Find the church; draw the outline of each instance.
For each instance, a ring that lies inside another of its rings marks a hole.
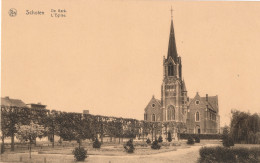
[[[188,93],[182,73],[182,61],[180,56],[178,56],[176,45],[175,34],[174,30],[173,19],[171,18],[170,34],[169,39],[168,51],[167,58],[163,57],[163,81],[161,87],[161,99],[155,99],[154,95],[146,107],[144,113],[144,121],[151,122],[159,122],[171,124],[175,125],[179,123],[184,123],[185,129],[181,131],[174,129],[173,132],[180,132],[194,134],[215,134],[219,133],[220,127],[220,121],[218,101],[218,96],[210,96],[207,94],[204,96],[202,96],[197,93],[194,98],[189,98]],[[167,127],[164,131],[168,132]]]

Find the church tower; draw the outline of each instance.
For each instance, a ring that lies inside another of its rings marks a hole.
[[[178,54],[176,46],[175,33],[174,29],[173,18],[171,14],[170,34],[169,37],[168,50],[167,57],[163,57],[163,79],[161,87],[161,100],[157,99],[153,96],[148,104],[145,108],[144,113],[144,121],[153,122],[161,122],[165,125],[162,129],[161,133],[166,133],[170,132],[177,138],[177,133],[184,133],[209,134],[214,134],[219,133],[219,124],[220,120],[219,111],[218,100],[218,96],[208,96],[206,93],[206,97],[199,96],[198,92],[194,98],[190,99],[187,93],[188,93],[185,82],[183,78],[182,69],[182,62],[181,58]]]
[[[173,23],[173,19],[171,17],[171,23],[169,41],[167,58],[163,57],[163,82],[161,88],[161,100],[163,115],[163,121],[165,121],[186,122],[187,102],[188,98],[187,97],[187,92],[184,80],[182,78],[182,64],[181,57],[177,55],[179,54],[177,52],[175,36]]]

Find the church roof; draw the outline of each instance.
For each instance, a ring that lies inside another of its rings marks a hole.
[[[195,97],[192,99],[190,99],[187,105],[190,106],[191,103],[197,100],[200,100],[200,104],[205,105],[205,106],[208,105],[208,109],[209,108],[217,112],[218,112],[218,96],[208,96],[208,100],[207,101],[207,97],[200,97],[198,93],[197,93]]]
[[[8,97],[3,97],[5,98],[1,98],[1,106],[7,106],[22,107],[28,107],[26,105],[22,100],[18,99],[11,99]]]
[[[161,106],[161,100],[157,99],[154,99],[160,104]]]
[[[146,107],[151,106],[149,105],[155,102],[157,102],[161,108],[161,100],[157,99],[153,96],[145,108],[148,108]]]
[[[169,38],[168,53],[167,58],[168,60],[170,56],[173,60],[174,59],[175,62],[177,62],[177,56],[178,58],[177,51],[175,37],[173,22],[173,20],[171,20],[170,34]]]
[[[182,86],[182,90],[183,92],[187,92],[185,81],[183,79]]]

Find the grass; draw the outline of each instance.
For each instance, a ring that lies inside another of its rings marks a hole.
[[[123,147],[123,143],[120,144],[116,143],[106,143],[106,142],[102,144],[101,149],[96,149],[92,147],[92,143],[84,142],[83,147],[88,150],[87,152],[89,156],[86,161],[93,160],[98,162],[97,156],[103,156],[100,158],[108,157],[110,160],[111,156],[120,157],[128,156],[132,159],[138,157],[142,158],[145,162],[152,158],[148,155],[154,156],[154,154],[159,154],[159,153],[163,154],[168,152],[175,151],[181,149],[190,148],[190,146],[186,145],[186,141],[172,142],[171,143],[163,142],[160,150],[152,150],[150,146],[145,144],[147,143],[140,141],[135,141],[134,144],[136,150],[133,154],[129,154],[125,152]],[[29,158],[28,149],[16,149],[15,152],[7,152],[1,155],[1,161],[15,162],[20,161],[20,158],[22,158],[22,162],[44,162],[44,157],[46,160],[46,162],[60,162],[65,163],[70,162],[74,162],[74,158],[72,152],[72,151],[78,143],[72,142],[63,142],[64,146],[56,146],[53,148],[50,146],[44,146],[41,148],[33,148],[33,152],[31,161]],[[202,141],[198,145],[197,143],[193,146],[201,146],[205,144],[221,144],[217,141]],[[157,158],[159,162],[163,160]],[[151,160],[153,163],[157,159]],[[37,144],[40,146],[42,145],[39,143]],[[120,158],[113,158],[118,160]],[[169,157],[173,160],[174,158]],[[68,144],[73,143],[75,144]],[[140,160],[136,161],[139,162]]]

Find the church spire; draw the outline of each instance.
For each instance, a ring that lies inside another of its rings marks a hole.
[[[175,37],[173,24],[172,11],[173,11],[171,7],[171,20],[170,35],[169,39],[168,52],[167,59],[171,56],[174,61],[177,62],[177,56],[178,58],[177,51]]]

